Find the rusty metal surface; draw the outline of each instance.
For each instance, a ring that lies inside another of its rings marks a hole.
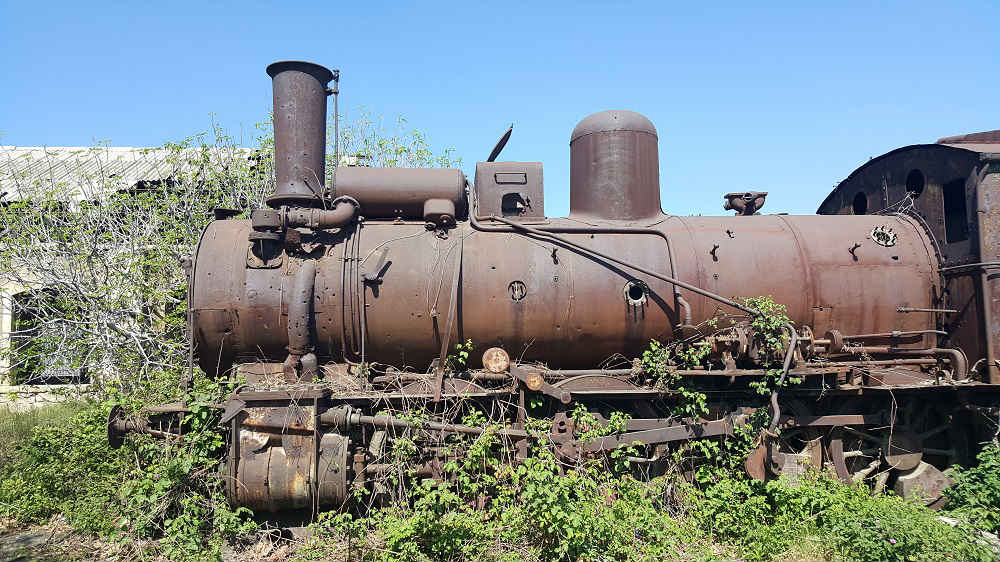
[[[343,226],[339,232],[288,230],[284,235],[285,258],[266,267],[248,267],[242,245],[256,236],[247,221],[218,221],[207,228],[196,259],[192,305],[200,362],[209,374],[226,369],[235,361],[295,361],[313,347],[320,362],[373,361],[424,371],[450,340],[500,347],[524,361],[541,361],[553,368],[591,368],[613,354],[635,357],[651,339],[672,340],[681,324],[699,324],[719,314],[733,314],[708,297],[681,291],[666,281],[621,264],[637,264],[642,271],[660,272],[727,298],[771,294],[788,307],[790,319],[819,333],[835,328],[846,334],[925,330],[936,327],[933,313],[898,314],[897,309],[935,308],[934,295],[940,292],[933,245],[913,222],[901,217],[795,217],[783,216],[715,217],[666,217],[660,211],[655,127],[639,113],[611,110],[585,117],[571,135],[573,219],[548,220],[546,230],[565,231],[564,238],[579,247],[503,229],[489,230],[462,222],[447,230],[427,230],[424,225],[370,220]],[[357,198],[362,216],[421,217],[427,201],[464,202],[462,173],[456,170],[380,170],[347,167],[338,174],[337,194]],[[325,98],[309,88],[323,82],[297,65],[273,67],[276,100],[307,98],[294,118],[320,122]],[[309,341],[302,339],[301,307],[294,309],[290,323],[288,294],[295,293],[295,275],[307,264],[316,269]],[[300,155],[288,156],[291,144],[277,144],[278,161],[297,162]],[[640,218],[655,223],[648,230],[659,238],[629,228]],[[601,219],[601,229],[579,224],[582,218]],[[927,337],[900,346],[934,345]],[[305,81],[308,95],[286,85]],[[590,250],[617,257],[616,263],[597,257]],[[889,242],[875,238],[875,232],[891,232]],[[276,136],[294,122],[276,123]],[[300,338],[289,342],[289,323]],[[448,286],[459,291],[453,306]]]
[[[349,470],[348,457],[348,438],[332,433],[322,434],[318,459],[314,451],[313,436],[284,432],[280,434],[266,433],[244,429],[240,432],[239,455],[235,461],[236,482],[234,502],[258,511],[271,512],[322,507],[339,507],[347,500]]]
[[[962,266],[994,260],[1000,236],[997,232],[998,217],[996,200],[999,187],[995,171],[990,171],[993,153],[1000,152],[995,131],[941,138],[935,145],[916,145],[901,148],[870,160],[849,175],[824,201],[818,212],[824,214],[852,214],[852,198],[864,196],[868,204],[867,212],[902,211],[918,216],[932,238],[945,270],[944,287],[948,306],[958,312],[941,315],[940,324],[949,333],[946,344],[964,349],[982,377],[1000,384],[1000,367],[996,366],[1000,333],[996,317],[1000,307],[994,297],[996,282],[989,273]],[[961,212],[951,216],[946,212],[945,197],[947,189],[961,189],[964,181],[965,225],[954,225],[949,238],[948,221],[962,220]],[[907,198],[907,181],[911,174],[922,177],[920,193]]]
[[[977,228],[979,247],[979,262],[991,262],[1000,259],[1000,158],[984,158],[982,178],[977,188]],[[1000,384],[1000,309],[1000,271],[983,269],[978,275],[980,282],[985,334],[988,381],[993,384]]]

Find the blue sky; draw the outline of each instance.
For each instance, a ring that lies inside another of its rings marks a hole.
[[[1000,47],[998,3],[901,2],[897,3],[824,2],[752,3],[698,2],[447,3],[309,2],[262,4],[252,2],[72,3],[1,0],[2,74],[0,97],[0,145],[89,145],[102,140],[118,145],[155,146],[209,129],[213,117],[233,135],[252,141],[253,124],[267,117],[271,99],[266,64],[281,59],[303,59],[342,69],[341,107],[349,119],[359,105],[388,118],[402,113],[411,125],[428,133],[434,148],[454,147],[469,173],[511,121],[516,128],[502,159],[544,161],[547,214],[560,217],[568,211],[568,139],[575,124],[589,113],[612,108],[637,110],[652,119],[659,132],[663,210],[673,214],[720,214],[724,192],[754,189],[771,192],[764,212],[812,213],[833,185],[870,157],[907,144],[936,141],[941,136],[999,128],[1000,75],[994,58]]]

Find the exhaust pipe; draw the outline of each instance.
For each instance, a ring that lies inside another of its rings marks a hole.
[[[326,86],[333,78],[332,72],[323,66],[303,61],[279,61],[268,66],[266,72],[272,78],[275,155],[276,193],[267,199],[267,204],[274,209],[284,205],[296,207],[321,207],[324,199],[327,97],[332,91]]]

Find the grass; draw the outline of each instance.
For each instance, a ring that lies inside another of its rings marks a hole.
[[[0,466],[4,466],[13,459],[17,445],[30,437],[34,428],[41,426],[58,425],[65,423],[74,416],[88,407],[88,402],[80,399],[69,402],[50,404],[21,411],[13,410],[9,404],[0,406]]]

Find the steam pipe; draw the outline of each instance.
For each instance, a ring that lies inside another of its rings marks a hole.
[[[680,293],[675,286],[675,297],[679,305],[683,308],[684,312],[684,325],[692,325],[692,315],[691,308],[690,304],[686,301]]]
[[[986,269],[998,266],[996,261],[979,263],[980,269],[979,279],[981,288],[983,308],[982,317],[985,328],[985,337],[987,365],[986,372],[986,381],[992,384],[1000,384],[1000,367],[997,363],[997,355],[993,308],[993,285]],[[991,172],[995,165],[995,155],[988,156],[982,153],[981,159],[990,161],[985,162],[978,176],[976,191],[977,213],[980,217],[977,227],[977,237],[980,259],[985,259],[984,252],[990,252],[992,257],[996,257],[995,239],[988,235],[986,225],[990,213],[996,211],[990,207],[995,204],[987,194],[992,191],[986,183],[988,176],[994,176],[989,180],[994,186],[998,183],[995,171]]]
[[[1000,261],[992,261],[988,262],[982,262],[965,264],[940,268],[940,272],[948,274],[958,274],[952,272],[958,272],[962,273],[966,269],[974,270],[978,269],[982,270],[1000,268]]]
[[[481,435],[487,431],[482,427],[427,421],[415,423],[388,415],[377,415],[373,416],[361,415],[356,412],[351,412],[344,416],[339,412],[332,415],[325,413],[321,414],[319,421],[325,425],[333,425],[343,430],[348,426],[359,424],[369,425],[384,429],[411,429],[433,431],[439,431],[472,435]],[[523,430],[505,428],[496,430],[496,434],[501,436],[521,438],[528,437],[528,433]]]
[[[968,362],[963,352],[959,349],[943,348],[911,349],[904,349],[888,346],[861,346],[863,347],[849,349],[853,353],[864,353],[887,354],[922,356],[936,356],[943,355],[947,357],[951,364],[954,376],[960,380],[966,379],[968,372]]]
[[[924,329],[926,330],[904,331],[898,331],[879,333],[848,335],[843,336],[843,340],[873,339],[871,338],[896,338],[928,334],[948,335],[948,332],[934,329]],[[824,343],[820,340],[813,340],[817,343]],[[823,340],[828,344],[830,340]]]
[[[360,205],[353,197],[343,196],[334,200],[332,210],[303,207],[290,207],[285,210],[285,221],[287,226],[292,228],[299,227],[305,227],[317,230],[323,230],[341,227],[351,221],[357,213]]]
[[[292,381],[296,380],[295,369],[297,364],[302,361],[304,378],[310,370],[315,377],[317,371],[316,358],[313,352],[314,348],[311,336],[310,318],[316,272],[316,261],[308,260],[303,262],[294,279],[293,289],[288,309],[288,355],[283,364],[283,368],[286,380]],[[313,356],[308,358],[303,356]]]

